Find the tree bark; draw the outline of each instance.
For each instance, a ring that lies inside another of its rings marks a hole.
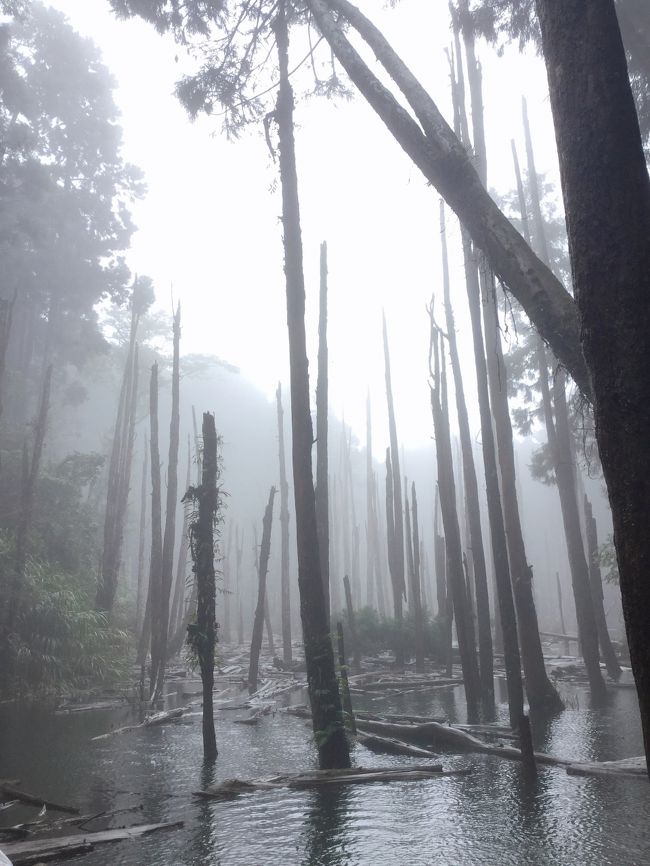
[[[327,244],[324,240],[320,247],[320,261],[318,369],[316,394],[317,454],[316,479],[316,513],[322,581],[328,621],[332,600],[330,596],[329,519],[329,475],[328,430],[329,421],[328,374],[327,317]]]
[[[415,650],[416,672],[424,672],[425,655],[424,636],[424,624],[421,589],[421,564],[417,501],[415,484],[413,481],[411,491],[412,544],[413,554],[413,576],[411,592],[415,631]]]
[[[353,673],[357,674],[361,672],[360,654],[359,647],[357,628],[349,576],[345,575],[343,580],[344,586],[349,632],[352,645],[352,667]]]
[[[162,518],[158,410],[158,364],[154,363],[151,370],[150,391],[150,448],[152,491],[151,524],[151,546],[149,588],[147,605],[149,609],[149,627],[151,638],[151,652],[152,662],[150,676],[150,693],[154,693],[156,682],[153,660],[160,657],[159,637],[161,632],[158,620],[160,616],[162,587],[161,581],[162,565]]]
[[[136,601],[136,633],[141,636],[143,625],[143,606],[145,602],[146,595],[144,575],[145,567],[145,553],[147,521],[147,482],[148,460],[148,444],[145,436],[141,484],[140,513],[138,544],[137,580]]]
[[[289,565],[290,565],[289,530],[288,485],[286,475],[286,467],[281,383],[278,383],[276,394],[279,447],[280,495],[281,558],[281,619],[283,650],[283,662],[288,665],[292,660],[291,631],[291,609]],[[324,542],[328,551],[328,543],[319,537],[319,545]],[[327,559],[329,565],[329,555]]]
[[[292,427],[292,448],[300,604],[310,704],[321,769],[350,766],[349,750],[342,718],[342,711],[329,628],[329,619],[322,578],[311,457],[313,438],[309,397],[309,383],[305,328],[305,299],[302,246],[293,123],[293,94],[289,78],[288,55],[288,37],[284,6],[284,0],[280,0],[279,12],[275,22],[275,32],[278,51],[280,79],[275,116],[279,132],[281,181],[291,385]]]
[[[274,499],[276,491],[275,487],[271,487],[268,501],[263,519],[262,540],[259,560],[258,577],[258,593],[252,633],[248,679],[249,692],[252,693],[257,689],[258,681],[259,660],[262,643],[266,601],[266,587],[268,567],[270,552]]]

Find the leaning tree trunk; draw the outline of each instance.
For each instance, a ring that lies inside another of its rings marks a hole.
[[[152,683],[155,679],[154,698],[162,695],[167,652],[168,629],[173,576],[174,552],[176,528],[176,515],[178,499],[178,465],[180,418],[179,395],[180,374],[179,365],[180,335],[180,303],[173,318],[173,348],[172,397],[167,482],[166,511],[161,564],[161,591],[158,610],[153,610],[152,626],[158,629],[156,658],[152,652]]]
[[[305,328],[305,298],[301,233],[293,122],[293,94],[289,78],[288,55],[288,37],[284,6],[284,0],[280,0],[279,12],[274,26],[278,51],[280,79],[275,117],[279,133],[280,167],[290,365],[292,421],[292,448],[300,604],[307,675],[313,728],[316,737],[320,768],[348,767],[350,763],[349,750],[344,727],[329,626],[329,617],[323,587],[311,459],[313,439],[309,395],[309,383]]]
[[[494,701],[493,667],[493,654],[487,574],[480,515],[480,508],[477,479],[472,448],[472,442],[456,337],[453,309],[451,304],[446,237],[444,203],[440,201],[440,230],[442,245],[445,318],[455,390],[463,469],[463,477],[475,582],[481,686],[484,698],[488,701]]]
[[[190,526],[191,547],[197,591],[196,622],[189,625],[187,638],[198,658],[202,682],[203,700],[202,727],[204,758],[212,761],[218,754],[214,724],[213,694],[214,678],[215,646],[217,641],[215,559],[215,528],[219,510],[218,465],[217,451],[218,445],[214,416],[204,412],[202,427],[203,444],[201,485],[187,494],[198,504],[197,516]]]
[[[249,692],[252,693],[257,689],[260,651],[261,651],[266,603],[266,585],[271,542],[271,536],[274,500],[276,491],[275,487],[271,487],[268,501],[263,519],[262,539],[258,571],[258,592],[252,633],[248,679]]]
[[[288,665],[292,660],[291,631],[291,608],[289,564],[290,555],[289,544],[289,526],[288,485],[286,475],[286,466],[281,386],[279,382],[276,394],[279,447],[280,495],[281,558],[281,620],[283,651],[283,662]]]
[[[463,565],[459,523],[456,508],[456,496],[447,403],[446,376],[441,371],[440,352],[445,350],[439,346],[439,333],[433,321],[433,309],[431,309],[431,353],[434,359],[430,385],[432,411],[436,444],[436,455],[441,509],[445,534],[448,584],[452,601],[467,704],[468,720],[477,720],[480,695],[480,680],[474,640],[473,625],[468,607]]]
[[[463,223],[477,247],[485,252],[493,270],[510,289],[537,328],[566,366],[583,392],[589,395],[591,383],[580,346],[577,312],[572,298],[548,268],[538,259],[483,186],[470,158],[431,98],[375,26],[359,10],[346,0],[308,0],[308,5],[321,32],[345,70],[397,141],[428,180],[441,194]],[[346,38],[343,22],[334,18],[333,11],[340,12],[367,44],[404,95],[417,118],[417,123],[374,74]]]
[[[327,243],[322,241],[320,248],[320,267],[318,368],[316,398],[317,407],[316,416],[317,456],[316,479],[316,513],[321,573],[325,603],[328,620],[332,601],[330,597],[329,512],[328,423],[329,425],[327,318]]]

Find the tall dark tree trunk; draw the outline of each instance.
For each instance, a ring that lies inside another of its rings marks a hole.
[[[357,674],[361,672],[360,654],[357,628],[350,581],[348,575],[345,575],[343,581],[345,594],[349,633],[352,645],[352,669],[353,673]]]
[[[275,487],[271,487],[268,500],[263,519],[262,538],[258,571],[258,592],[252,633],[248,679],[248,686],[251,694],[257,689],[258,681],[259,660],[262,643],[266,601],[266,587],[268,567],[270,553],[274,500],[276,491]]]
[[[180,307],[179,303],[173,321],[173,347],[172,394],[169,449],[167,472],[167,488],[165,522],[163,541],[161,567],[161,592],[158,611],[153,611],[152,626],[158,629],[156,657],[152,651],[152,681],[155,681],[154,696],[158,698],[162,695],[167,652],[168,628],[173,577],[174,549],[176,537],[176,514],[178,502],[178,467],[180,416]]]
[[[619,679],[622,671],[609,635],[605,612],[601,569],[598,560],[598,543],[597,524],[593,514],[592,504],[585,493],[584,503],[590,582],[594,608],[598,630],[598,640],[602,656],[605,662],[608,674],[615,680]]]
[[[305,328],[305,299],[302,246],[293,124],[293,94],[289,78],[288,53],[288,38],[284,0],[280,0],[275,30],[279,61],[280,80],[275,114],[279,132],[281,181],[291,385],[293,470],[298,558],[298,577],[302,626],[313,729],[316,734],[320,768],[348,767],[350,763],[349,750],[342,718],[342,711],[329,628],[329,616],[323,587],[311,459],[313,439],[309,395],[309,383]]]
[[[471,437],[456,337],[453,309],[451,304],[446,237],[444,203],[440,201],[440,229],[442,246],[444,302],[446,325],[455,390],[462,459],[466,504],[475,581],[481,687],[485,700],[492,701],[494,697],[493,670],[493,655],[487,573],[481,525],[478,485],[473,455]]]
[[[147,604],[149,615],[148,619],[145,611],[145,626],[143,633],[149,632],[151,636],[151,653],[152,663],[150,675],[150,692],[154,693],[156,682],[153,660],[160,658],[159,636],[161,632],[159,620],[161,610],[162,580],[162,517],[160,463],[158,408],[158,364],[154,363],[151,370],[150,391],[150,454],[152,487],[150,571]],[[144,664],[146,653],[141,657]]]
[[[291,631],[291,613],[290,580],[289,568],[290,562],[289,537],[289,498],[286,468],[283,415],[281,388],[281,383],[278,383],[276,394],[279,447],[280,495],[281,558],[281,620],[283,651],[283,660],[286,665],[292,661]],[[326,551],[329,544],[319,537],[319,544],[326,543]]]
[[[459,525],[456,507],[456,496],[448,413],[446,375],[441,369],[440,353],[445,350],[439,346],[439,333],[434,323],[432,308],[431,313],[431,353],[435,363],[431,371],[431,403],[435,435],[440,501],[446,544],[448,584],[452,601],[467,704],[468,720],[477,719],[480,696],[480,679],[474,639],[473,625],[468,607],[463,567]]]
[[[389,349],[385,315],[383,321],[383,337],[385,368],[385,377],[390,439],[390,457],[392,484],[392,506],[393,544],[391,576],[393,580],[394,610],[394,615],[399,621],[402,617],[402,598],[406,599],[406,588],[404,574],[404,540],[403,513],[399,453],[392,388]]]
[[[196,622],[189,626],[189,640],[198,656],[203,692],[202,728],[204,759],[213,760],[218,754],[214,724],[213,692],[214,680],[215,647],[217,640],[216,606],[215,553],[215,527],[219,510],[218,467],[218,442],[213,415],[204,412],[202,427],[203,447],[201,485],[194,491],[192,499],[198,502],[198,515],[190,526],[191,551],[194,563],[193,567],[197,589]]]
[[[328,400],[327,293],[327,243],[322,241],[320,248],[320,268],[318,369],[316,394],[317,454],[316,479],[316,512],[322,581],[328,620],[332,601],[330,597],[329,520],[329,477],[328,434],[329,415]]]
[[[542,399],[548,442],[553,462],[560,500],[580,637],[580,646],[587,670],[591,691],[595,700],[602,701],[605,695],[605,684],[599,667],[598,636],[594,605],[591,596],[589,573],[581,531],[574,462],[573,457],[565,392],[565,375],[563,370],[557,370],[552,397],[549,389],[546,350],[538,337],[536,351]],[[539,191],[526,104],[523,100],[523,122],[525,135],[533,220],[535,232],[535,245],[543,261],[549,262],[546,234],[541,208]],[[524,196],[520,194],[520,206],[523,206]]]

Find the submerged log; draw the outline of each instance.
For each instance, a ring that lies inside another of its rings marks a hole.
[[[104,734],[95,736],[90,740],[95,741],[106,739],[113,736],[134,730],[156,726],[159,726],[168,722],[177,720],[185,713],[189,711],[189,707],[181,707],[166,711],[158,712],[146,717],[143,722],[136,725],[130,725],[115,729]]]
[[[615,761],[593,762],[582,762],[570,763],[566,768],[567,775],[592,776],[601,775],[643,779],[647,781],[647,766],[645,756],[640,756]]]
[[[185,825],[183,821],[135,825],[130,827],[100,831],[90,833],[12,843],[5,845],[3,850],[15,866],[22,864],[33,863],[60,857],[71,856],[73,851],[77,853],[81,850],[81,846],[91,846],[82,850],[91,850],[97,844],[121,841],[134,838],[161,830],[181,828]]]
[[[15,787],[7,781],[2,781],[0,784],[0,794],[13,800],[17,800],[25,804],[35,806],[41,808],[44,806],[48,809],[65,813],[79,815],[79,809],[66,805],[56,803],[20,790]]]
[[[432,751],[400,741],[394,738],[373,735],[357,732],[356,739],[359,743],[371,751],[379,753],[400,755],[404,756],[415,757],[430,758],[435,755]]]
[[[261,790],[271,790],[281,788],[297,789],[335,785],[396,781],[411,781],[448,775],[457,771],[443,771],[440,763],[407,767],[359,768],[348,768],[328,770],[317,770],[294,774],[280,775],[264,779],[245,781],[237,779],[228,779],[221,783],[204,790],[194,792],[197,797],[212,799],[230,799],[240,794]]]

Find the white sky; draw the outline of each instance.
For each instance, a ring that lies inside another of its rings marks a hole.
[[[259,128],[230,143],[221,135],[217,117],[190,123],[172,91],[180,70],[174,59],[180,49],[141,20],[116,21],[106,0],[50,0],[82,34],[93,38],[118,84],[115,97],[122,114],[125,158],[144,169],[149,195],[133,209],[138,231],[127,259],[133,271],[153,277],[159,303],[169,308],[170,286],[183,303],[183,351],[213,353],[240,367],[243,374],[271,397],[279,379],[288,382],[286,322],[281,240],[279,190],[271,191],[278,174]],[[315,382],[319,242],[326,239],[329,246],[331,401],[363,441],[365,434],[365,395],[370,386],[374,410],[374,452],[381,456],[387,443],[380,311],[387,310],[399,437],[407,448],[425,445],[432,437],[427,381],[428,324],[424,309],[433,289],[441,296],[437,196],[359,95],[352,101],[300,100],[296,109],[298,159],[310,333],[312,337],[312,393]],[[538,170],[558,172],[543,64],[535,56],[520,57],[514,49],[499,60],[488,46],[480,46],[484,77],[490,185],[503,192],[514,186],[509,138],[520,140],[521,95],[526,92],[535,139]],[[362,3],[449,117],[448,70],[444,49],[450,43],[447,0],[405,0],[390,10],[373,1]],[[469,402],[475,404],[471,350],[456,220],[450,216],[448,230],[459,333]]]

